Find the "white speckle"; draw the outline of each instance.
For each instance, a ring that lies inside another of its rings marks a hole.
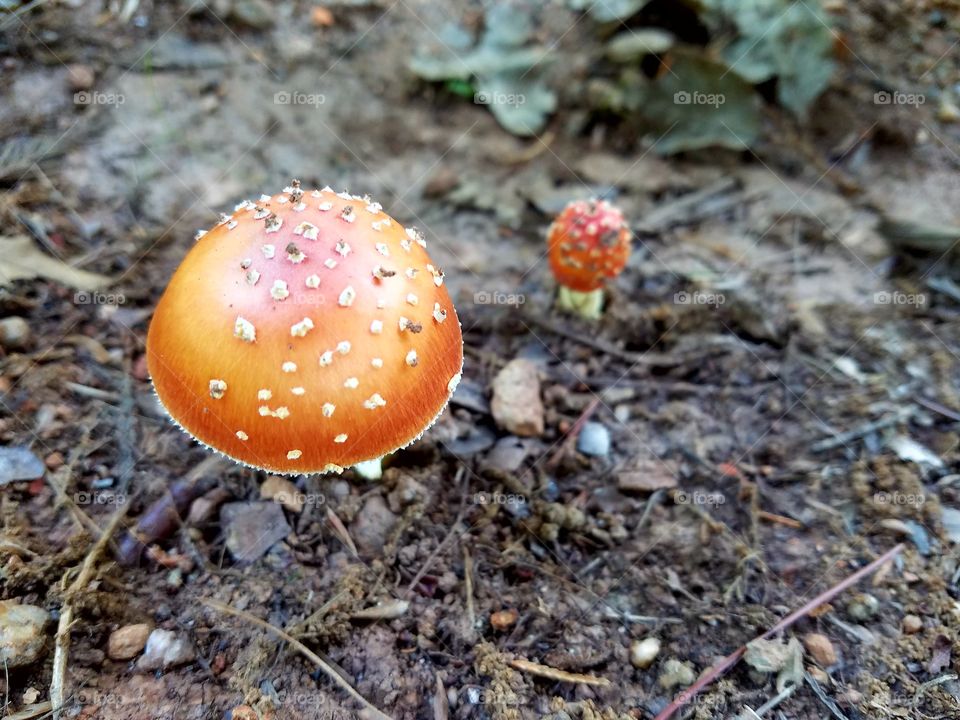
[[[352,205],[347,205],[349,206],[344,207],[340,214],[340,218],[349,223],[353,223],[356,218],[356,214]]]
[[[287,284],[284,280],[277,279],[274,282],[270,290],[270,294],[273,299],[277,301],[281,301],[288,297],[289,295]]]
[[[332,363],[333,357],[333,352],[328,350],[321,354],[319,360],[320,366],[328,366]]]
[[[310,318],[305,317],[302,321],[291,326],[290,333],[292,337],[304,337],[309,330],[313,329],[314,325]]]
[[[209,382],[209,393],[211,398],[216,399],[221,399],[227,389],[227,385],[225,381],[221,379],[211,379]]]
[[[302,236],[306,239],[311,240],[316,240],[319,232],[319,228],[308,222],[301,222],[294,228],[293,233],[296,235]]]
[[[235,220],[230,220],[227,224],[227,230],[231,230],[238,226],[238,222]]]
[[[253,219],[257,220],[265,218],[271,214],[270,210],[262,207],[258,205],[254,209]]]
[[[401,316],[398,321],[398,327],[401,332],[408,330],[413,333],[420,333],[423,327],[418,323],[414,322],[403,316]]]
[[[245,276],[246,281],[250,286],[256,285],[262,275],[256,270],[248,270]]]
[[[419,245],[424,248],[426,247],[425,239],[423,235],[418,229],[412,227],[406,229],[406,233],[409,239],[415,242]]]
[[[291,388],[291,393],[297,396],[303,396],[305,393],[305,388],[301,386]]]
[[[201,239],[201,238],[207,234],[207,230],[199,230],[195,233],[194,240],[197,241]]]
[[[297,364],[291,361],[287,361],[282,364],[282,371],[286,373],[292,373],[297,371]]]
[[[379,369],[383,367],[383,362],[382,358],[373,358],[371,361],[371,365],[375,368]]]
[[[306,207],[305,203],[301,201],[295,204],[292,209],[296,212],[300,212],[304,211]]]
[[[274,258],[275,254],[275,246],[271,244],[266,244],[262,246],[262,251],[265,258],[270,259]]]
[[[410,350],[406,356],[405,361],[408,366],[415,367],[418,363],[417,354],[415,350]]]
[[[354,196],[349,193],[350,192],[343,191],[342,192],[336,193],[339,198],[346,200],[353,200]]]
[[[381,320],[375,320],[371,322],[370,329],[371,334],[382,334],[383,324]]]
[[[375,214],[379,213],[382,209],[382,205],[377,202],[372,202],[367,205],[365,209],[371,214]]]
[[[411,242],[407,239],[401,239],[400,242],[401,247],[405,252],[410,253],[412,246]]]
[[[337,266],[337,262],[334,260],[329,258],[324,261],[324,265],[329,269],[333,269]]]
[[[387,245],[383,243],[376,243],[375,245],[377,252],[386,257],[388,257],[390,253]]]
[[[341,466],[332,463],[328,463],[323,467],[323,472],[330,472],[338,474],[342,473],[344,468]]]
[[[344,443],[348,440],[348,435],[346,434],[339,434],[334,438],[334,442],[340,444]]]
[[[409,293],[406,297],[406,302],[412,306],[416,306],[418,303],[418,298],[414,293]]]
[[[269,416],[272,414],[268,406],[259,406],[258,411],[260,416],[265,417]]]
[[[287,455],[287,459],[292,460],[296,460],[300,458],[302,454],[301,450],[296,449],[288,451]]]
[[[349,353],[351,348],[351,343],[348,341],[342,341],[337,344],[336,349],[341,355],[345,355]]]
[[[252,263],[252,259],[250,258],[245,258],[241,261],[240,265],[241,269],[247,269],[251,267]]]
[[[432,315],[434,319],[438,323],[443,323],[447,316],[446,310],[442,309],[439,303],[435,303],[434,308]]]
[[[241,430],[236,432],[236,436],[239,440],[244,441],[248,440],[249,436],[243,431]]]
[[[334,413],[335,409],[335,405],[328,403],[324,403],[322,407],[322,415],[327,418],[331,417]]]
[[[283,220],[274,214],[270,214],[265,220],[265,229],[266,233],[274,233],[279,231],[283,223]]]
[[[449,381],[447,387],[448,393],[453,394],[461,379],[461,373],[457,372]]]
[[[376,306],[379,309],[385,309],[386,307],[386,302],[384,298],[378,298]]]
[[[253,208],[255,206],[248,200],[243,200],[235,206],[234,211],[236,212]]]
[[[331,210],[335,205],[331,202],[327,201],[319,204],[318,209],[324,212]]]
[[[346,286],[339,296],[338,303],[341,307],[347,307],[351,306],[356,296],[356,293],[352,286]]]
[[[294,264],[300,264],[306,259],[306,255],[293,243],[289,243],[286,248],[287,259]]]
[[[241,316],[237,316],[234,327],[234,336],[246,342],[254,342],[256,339],[256,335],[255,328],[252,323],[248,321]]]
[[[345,257],[350,253],[351,249],[350,245],[342,240],[336,242],[335,251],[336,252],[343,257]]]
[[[311,192],[311,197],[316,198],[317,198],[321,197],[321,193],[320,191],[316,189]]]
[[[384,268],[382,265],[376,265],[372,271],[373,276],[379,280],[382,280],[386,278],[392,277],[397,274],[395,271]]]
[[[268,203],[272,200],[272,196],[266,194],[262,194],[259,201],[264,203]]]
[[[385,217],[382,222],[383,222],[384,226],[388,227],[392,225],[391,221],[389,217]]]
[[[372,221],[371,224],[372,229],[378,232],[382,232],[382,221]]]
[[[285,204],[289,202],[289,200],[286,196],[282,195],[279,195],[277,199],[278,204]]]
[[[258,392],[258,400],[268,400],[272,398],[272,392],[268,389],[260,389]]]
[[[289,417],[290,413],[287,407],[281,406],[276,409],[273,413],[273,416],[281,419],[285,419]]]
[[[358,379],[355,377],[349,377],[344,383],[344,387],[350,389],[355,389],[358,387],[359,383]]]
[[[305,283],[306,287],[314,289],[320,287],[320,278],[317,274],[312,274],[305,279]]]
[[[374,393],[370,398],[364,401],[364,408],[372,410],[386,405],[386,401],[378,393]]]
[[[405,272],[406,276],[410,279],[414,279],[419,272],[417,268],[408,267]]]

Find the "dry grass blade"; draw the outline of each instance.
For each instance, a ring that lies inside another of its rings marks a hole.
[[[568,672],[522,659],[514,659],[507,662],[510,666],[517,670],[560,682],[568,682],[603,687],[610,687],[611,681],[605,678],[584,674]]]

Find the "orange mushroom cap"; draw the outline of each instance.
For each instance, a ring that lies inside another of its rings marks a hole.
[[[575,291],[587,292],[599,289],[609,280],[620,274],[627,262],[630,252],[630,233],[621,211],[605,200],[575,201],[567,205],[550,226],[547,237],[550,266],[558,283]]]
[[[427,254],[422,233],[400,225],[371,200],[328,189],[304,193],[296,181],[283,194],[241,204],[208,232],[198,232],[198,241],[175,272],[156,309],[147,338],[147,364],[159,399],[172,418],[197,440],[241,463],[278,473],[339,472],[344,467],[381,457],[416,440],[442,412],[460,379],[463,356],[460,324],[439,270]]]

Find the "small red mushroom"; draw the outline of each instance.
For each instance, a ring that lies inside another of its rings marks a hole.
[[[174,274],[155,311],[147,339],[147,362],[157,395],[170,416],[195,439],[243,464],[281,474],[339,472],[345,467],[372,461],[375,475],[381,457],[416,440],[442,412],[461,377],[463,355],[460,322],[443,282],[443,272],[431,262],[422,234],[395,221],[370,199],[325,189],[304,192],[296,181],[281,194],[241,203],[207,232],[198,232],[198,240]]]
[[[625,266],[630,254],[630,233],[621,211],[605,200],[583,200],[569,203],[550,226],[547,237],[549,260],[553,274],[560,286],[557,305],[561,308],[592,319],[600,318],[603,302],[603,287],[607,281],[619,275]]]

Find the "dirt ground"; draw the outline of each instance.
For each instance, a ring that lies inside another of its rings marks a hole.
[[[960,90],[960,10],[954,2],[831,2],[837,34],[838,71],[803,125],[770,106],[754,151],[706,151],[665,158],[652,151],[657,139],[608,119],[586,122],[561,108],[537,137],[515,138],[485,108],[420,82],[406,68],[413,49],[448,20],[476,16],[480,4],[414,0],[313,5],[222,2],[34,3],[0,14],[0,316],[26,319],[26,336],[0,342],[0,444],[27,448],[44,463],[43,477],[0,484],[0,598],[48,610],[45,645],[35,661],[0,672],[3,718],[49,717],[52,681],[64,682],[64,718],[372,718],[330,673],[392,718],[652,718],[699,675],[795,610],[902,541],[897,559],[779,634],[803,641],[799,684],[775,705],[777,675],[749,657],[688,701],[674,717],[711,718],[960,718],[960,303],[955,246],[960,218],[960,122],[929,88]],[[253,562],[239,562],[228,546],[243,529],[222,506],[240,502],[257,528],[265,475],[212,456],[165,419],[145,371],[144,344],[152,308],[195,235],[244,198],[279,192],[291,180],[372,195],[395,219],[423,229],[459,312],[465,343],[464,379],[442,419],[415,445],[393,456],[380,483],[353,475],[293,478],[302,507],[283,507],[287,530]],[[546,226],[567,201],[605,192],[623,209],[635,234],[631,262],[609,289],[604,319],[595,324],[556,312],[544,241]],[[493,420],[489,388],[504,366],[518,357],[536,365],[544,408],[544,432],[518,439]],[[189,649],[178,660],[152,666],[108,651],[113,631],[136,623],[173,632]],[[592,39],[590,23],[558,3],[541,18],[544,37],[573,59]],[[594,456],[579,451],[586,420],[604,426],[612,445]],[[897,88],[930,95],[922,105],[876,105],[874,92]],[[63,670],[53,664],[56,624],[69,609],[69,653]],[[646,637],[659,640],[659,651],[645,665],[630,653]],[[576,98],[586,78],[572,59],[566,91]],[[315,655],[308,658],[255,620],[282,629]],[[100,275],[110,281],[96,292],[82,288]],[[315,98],[285,104],[278,92]]]

